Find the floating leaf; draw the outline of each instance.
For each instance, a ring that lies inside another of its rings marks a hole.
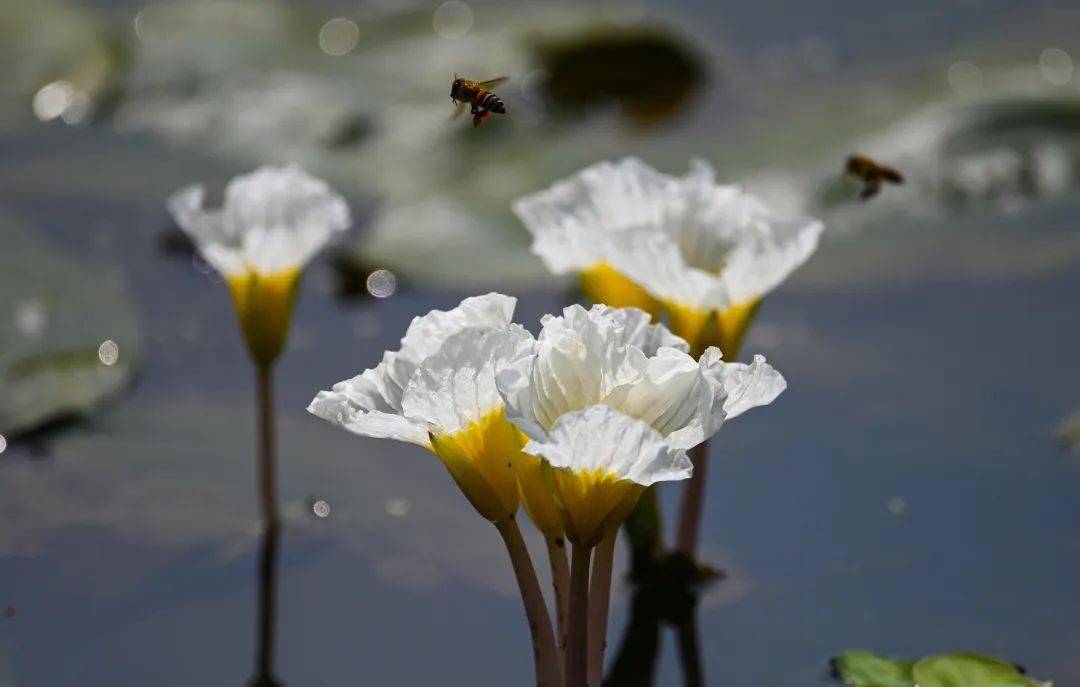
[[[988,657],[975,654],[957,653],[924,658],[914,665],[913,674],[920,687],[999,687],[1012,686],[1028,687],[1032,684],[1013,665]]]
[[[63,256],[33,240],[9,218],[0,217],[0,235],[6,248],[0,256],[0,376],[0,433],[11,435],[29,431],[55,420],[89,412],[103,399],[119,391],[132,377],[138,356],[139,336],[133,307],[117,274]]]
[[[834,667],[842,683],[856,687],[912,687],[915,681],[912,672],[915,661],[903,659],[894,659],[870,652],[857,651],[847,651],[834,660]]]

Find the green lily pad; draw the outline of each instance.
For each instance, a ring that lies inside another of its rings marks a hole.
[[[1023,675],[1015,665],[993,658],[971,653],[955,653],[930,656],[917,661],[892,658],[866,651],[847,651],[833,661],[836,676],[843,684],[853,687],[1050,687],[1052,683],[1033,680]]]
[[[894,659],[867,651],[854,650],[845,652],[834,661],[835,669],[844,684],[856,687],[912,687],[915,681],[911,671],[916,662],[905,659]]]
[[[1006,685],[1017,685],[1028,687],[1032,684],[1012,665],[992,658],[975,654],[958,653],[926,657],[914,665],[913,674],[920,687],[1002,687]]]
[[[118,273],[69,258],[32,239],[8,217],[0,216],[0,233],[6,249],[0,254],[0,320],[6,325],[0,328],[0,433],[10,435],[28,432],[57,419],[88,414],[103,400],[115,394],[131,380],[139,355],[139,332],[133,305]]]

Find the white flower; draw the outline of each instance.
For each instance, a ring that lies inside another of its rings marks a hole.
[[[685,451],[711,437],[728,417],[770,402],[786,387],[783,378],[758,355],[750,366],[722,362],[718,349],[710,348],[697,361],[685,352],[687,345],[660,325],[649,324],[649,314],[635,309],[616,309],[598,304],[588,311],[577,305],[568,307],[560,317],[546,316],[532,352],[496,372],[496,383],[506,403],[507,416],[531,439],[523,452],[545,458],[553,468],[555,496],[568,537],[580,543],[593,544],[623,518],[643,488],[655,482],[689,477],[692,468]],[[528,501],[529,484],[522,480],[522,491]]]
[[[672,335],[664,326],[650,324],[647,312],[596,305],[590,311],[576,305],[565,308],[563,316],[545,316],[533,353],[505,367],[495,378],[506,402],[509,416],[531,438],[543,441],[560,416],[601,403],[648,424],[676,449],[686,450],[714,435],[728,415],[738,415],[753,406],[768,404],[786,387],[783,378],[758,355],[751,365],[723,362],[717,348],[708,349],[697,361],[686,353],[686,342]]]
[[[511,323],[516,299],[494,293],[466,299],[451,311],[432,311],[426,316],[414,318],[405,335],[400,350],[386,353],[378,366],[318,394],[307,410],[356,434],[400,440],[424,446],[437,454],[462,490],[482,516],[497,523],[515,513],[519,504],[515,461],[524,443],[521,433],[506,419],[503,401],[496,388],[494,378],[496,370],[531,353],[534,338],[520,326]]]
[[[403,407],[404,393],[423,362],[436,355],[446,341],[455,334],[472,329],[482,332],[509,330],[517,299],[497,293],[490,294],[467,298],[454,309],[447,311],[433,310],[426,315],[414,317],[407,330],[398,351],[386,352],[378,365],[352,378],[335,384],[331,391],[320,391],[308,408],[310,412],[357,434],[406,441],[430,448],[428,423],[420,417],[408,416]]]
[[[690,341],[694,351],[703,351],[710,343],[725,344],[724,350],[733,355],[747,323],[760,299],[781,283],[815,251],[823,226],[816,220],[777,217],[762,201],[734,186],[716,185],[713,170],[704,161],[694,161],[688,174],[681,178],[661,174],[637,159],[630,158],[614,164],[602,161],[545,190],[515,201],[514,209],[534,237],[532,249],[554,273],[579,272],[591,298],[616,306],[636,304],[650,309],[656,316],[660,307],[667,312],[675,332]],[[659,308],[649,308],[634,287],[655,300]],[[710,331],[707,320],[715,314],[721,321]]]
[[[294,166],[281,167],[261,167],[250,174],[234,178],[226,187],[224,207],[212,210],[203,208],[205,192],[202,186],[191,186],[176,193],[168,200],[168,208],[178,224],[193,240],[204,259],[224,276],[234,300],[242,332],[251,355],[261,367],[269,367],[283,350],[301,273],[304,266],[330,239],[333,234],[347,229],[350,223],[349,209],[345,201],[324,183]]]
[[[331,190],[325,182],[311,176],[296,166],[275,167],[264,166],[249,174],[236,177],[226,187],[224,205],[219,209],[203,208],[205,189],[198,185],[187,187],[170,197],[168,208],[178,224],[192,239],[205,260],[227,278],[253,273],[270,275],[302,268],[336,233],[346,230],[351,223],[349,209],[343,198]]]

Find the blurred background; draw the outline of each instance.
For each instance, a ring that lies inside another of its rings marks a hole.
[[[1080,681],[1080,316],[1080,7],[1069,1],[976,0],[711,2],[702,0],[359,2],[2,0],[0,7],[0,634],[0,685],[242,685],[252,676],[259,523],[255,497],[252,375],[225,288],[164,211],[169,193],[201,181],[219,195],[225,180],[260,163],[296,161],[349,198],[357,227],[308,268],[279,377],[280,472],[286,526],[280,563],[277,673],[286,684],[528,684],[531,659],[527,630],[502,546],[433,458],[415,447],[352,437],[305,413],[314,393],[377,363],[414,316],[493,288],[520,297],[517,321],[528,324],[579,299],[573,283],[551,278],[528,250],[528,234],[508,210],[511,201],[597,160],[637,155],[668,173],[682,174],[693,156],[710,160],[722,182],[741,182],[785,211],[822,217],[828,229],[817,255],[765,303],[743,351],[764,353],[790,382],[780,401],[727,425],[714,441],[701,555],[728,575],[701,600],[701,644],[708,684],[828,685],[828,658],[852,647],[910,656],[961,649],[998,655],[1062,686]],[[478,80],[510,75],[499,91],[510,112],[475,130],[464,119],[451,123],[450,83],[455,73]],[[858,151],[900,169],[907,182],[860,203],[858,182],[842,177],[845,156]],[[609,641],[615,654],[627,615],[627,586],[616,582]],[[679,667],[667,636],[655,684],[678,684]]]

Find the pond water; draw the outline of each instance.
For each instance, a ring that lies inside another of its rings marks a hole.
[[[713,442],[701,556],[727,573],[700,602],[699,627],[706,684],[829,685],[828,659],[851,647],[909,656],[964,649],[1000,656],[1062,686],[1080,681],[1080,458],[1058,442],[1059,423],[1080,405],[1080,232],[1080,195],[1072,188],[1002,208],[988,201],[928,216],[889,210],[837,221],[873,227],[830,235],[809,265],[767,300],[743,350],[764,353],[790,383],[777,403],[727,424]],[[40,251],[94,275],[65,305],[92,314],[102,307],[92,281],[118,283],[131,307],[104,310],[97,322],[137,323],[138,333],[117,335],[120,360],[137,350],[130,383],[85,418],[10,437],[0,461],[0,685],[242,685],[254,671],[259,525],[254,484],[254,382],[224,286],[175,239],[163,199],[193,180],[219,183],[260,157],[170,141],[151,130],[116,132],[108,122],[75,127],[27,121],[0,129],[0,237],[15,256]],[[276,675],[289,685],[388,684],[528,685],[532,655],[510,568],[493,529],[476,516],[438,463],[416,447],[353,437],[312,417],[303,410],[316,391],[372,365],[399,340],[411,317],[493,288],[519,297],[517,321],[528,324],[579,299],[569,285],[508,276],[480,286],[401,270],[398,291],[386,299],[342,297],[333,252],[309,268],[277,379],[282,501],[286,519],[279,564]],[[870,17],[835,25],[803,11],[774,28],[768,18],[802,5],[779,1],[731,12],[724,34],[744,56],[752,39],[782,45],[824,35],[848,64],[878,49],[859,38]],[[952,56],[934,57],[951,35],[1000,34],[1020,5],[994,1],[975,19],[961,2],[910,64],[950,63]],[[328,173],[365,222],[376,204],[367,185],[347,182],[349,166],[330,164]],[[658,137],[616,139],[630,152],[655,153],[663,142],[703,128],[700,111]],[[629,587],[616,583],[609,641],[615,654],[628,614]],[[655,685],[680,683],[672,633],[665,634]],[[715,27],[722,12],[706,3],[685,3],[674,9]],[[912,6],[904,30],[912,38],[926,9]],[[686,159],[697,147],[685,141],[659,159]],[[707,150],[732,150],[732,133],[703,144]],[[669,526],[677,489],[663,489],[661,495]],[[527,180],[533,189],[558,178],[545,170]],[[793,164],[815,181],[815,163],[802,156]],[[760,166],[776,169],[777,154],[749,134],[765,148]],[[543,544],[532,536],[533,558],[542,569]],[[621,543],[615,574],[627,568]]]

